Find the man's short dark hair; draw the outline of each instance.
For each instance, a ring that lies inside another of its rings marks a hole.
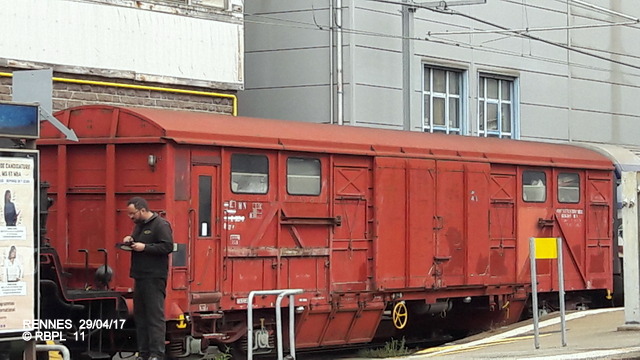
[[[144,209],[149,210],[149,207],[147,202],[144,198],[140,197],[133,197],[128,201],[127,206],[132,205],[134,205],[135,209],[138,210]]]

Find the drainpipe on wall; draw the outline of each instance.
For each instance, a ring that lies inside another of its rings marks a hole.
[[[337,85],[336,89],[337,113],[337,125],[344,125],[344,100],[343,63],[342,18],[342,0],[336,0],[336,37],[337,35],[336,44],[336,69]]]
[[[329,81],[330,99],[330,124],[334,124],[335,120],[334,87],[335,86],[334,79],[334,24],[334,0],[329,0],[329,47],[330,67],[329,71],[330,75]]]
[[[402,6],[402,51],[403,73],[403,130],[407,131],[411,131],[411,119],[412,103],[411,99],[412,95],[412,70],[413,42],[409,39],[413,38],[413,30],[414,14],[417,8],[409,6]],[[408,4],[413,1],[409,0],[403,0]]]

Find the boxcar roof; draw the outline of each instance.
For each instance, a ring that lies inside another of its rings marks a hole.
[[[174,141],[175,143],[257,148],[326,153],[354,154],[466,160],[475,161],[563,167],[581,167],[603,169],[612,169],[613,165],[606,157],[592,150],[570,145],[515,140],[427,133],[310,123],[305,122],[250,118],[208,113],[146,108],[128,108],[104,105],[91,105],[67,109],[56,113],[56,117],[75,131],[81,143]],[[42,127],[40,144],[48,144],[66,142],[61,134],[46,122]]]

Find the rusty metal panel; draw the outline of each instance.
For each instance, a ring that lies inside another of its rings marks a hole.
[[[375,303],[365,308],[360,308],[357,313],[353,324],[352,325],[347,339],[349,343],[363,343],[371,341],[379,325],[383,312],[383,303]]]
[[[515,205],[517,197],[516,193],[517,185],[516,171],[515,167],[508,167],[494,166],[491,173],[490,188],[489,230],[490,234],[490,262],[491,282],[495,284],[504,283],[516,283],[516,246]]]
[[[331,284],[332,289],[337,292],[364,291],[370,289],[368,278],[371,273],[369,255],[369,245],[363,241],[352,241],[350,244],[343,242],[339,244],[334,243],[334,248],[332,249]]]
[[[466,195],[464,189],[464,164],[459,162],[437,161],[437,197],[436,214],[434,227],[436,231],[435,263],[434,268],[436,287],[460,285],[464,284],[467,246],[465,226],[465,199]]]
[[[336,345],[345,344],[347,341],[347,336],[350,328],[357,314],[355,310],[352,309],[344,311],[335,311],[331,316],[323,338],[321,345],[325,346],[330,345]]]
[[[296,345],[300,347],[313,347],[323,345],[336,345],[348,343],[362,343],[371,341],[378,327],[384,308],[384,304],[380,302],[373,302],[361,307],[355,307],[353,303],[346,305],[346,309],[338,311],[334,309],[333,311],[317,311],[306,314],[298,323],[296,331]]]
[[[587,288],[603,288],[612,289],[612,221],[612,210],[611,206],[613,197],[613,189],[611,175],[608,173],[589,171],[587,173],[587,188],[588,208],[587,221],[589,225],[587,229],[586,264],[586,271],[589,281]]]
[[[330,230],[335,224],[331,223],[329,218],[317,217],[319,218],[306,217],[292,218],[286,217],[287,220],[281,221],[280,246],[295,249],[325,249],[329,247],[329,236]],[[289,219],[295,219],[300,222],[296,223]]]
[[[554,226],[540,226],[540,220],[545,221],[549,220],[555,222],[552,204],[552,197],[549,190],[553,183],[551,173],[548,168],[529,168],[519,167],[517,175],[518,177],[517,204],[517,243],[516,247],[517,251],[517,281],[521,283],[530,283],[529,240],[532,237],[555,237]],[[543,172],[547,181],[546,185],[545,202],[525,202],[523,199],[523,172],[530,171]],[[537,260],[538,265],[537,270],[538,275],[539,291],[548,291],[553,287],[552,275],[553,267],[550,260]]]
[[[118,111],[111,108],[90,108],[84,109],[80,108],[75,110],[66,110],[70,112],[69,122],[67,127],[74,130],[78,138],[107,138],[111,136],[114,123],[112,114]]]
[[[467,251],[467,257],[465,266],[466,284],[487,284],[490,272],[489,269],[489,251],[490,247],[489,236],[489,179],[490,168],[489,164],[467,163],[464,166],[465,173],[463,190],[464,194],[463,198],[465,205],[465,235]]]
[[[276,289],[276,279],[279,267],[277,247],[278,207],[265,200],[265,196],[253,195],[253,202],[246,195],[243,200],[226,200],[222,215],[223,227],[222,233],[226,249],[224,263],[227,273],[224,287],[227,294],[244,294],[252,290],[263,289]]]
[[[372,273],[372,252],[371,211],[370,213],[372,183],[369,165],[364,161],[353,160],[354,165],[360,166],[335,166],[333,171],[334,183],[334,215],[342,219],[342,226],[336,227],[331,246],[331,281],[332,289],[336,291],[369,290],[371,286],[370,277]]]
[[[41,159],[45,159],[40,163],[40,178],[45,179],[49,182],[50,186],[49,191],[48,189],[49,194],[53,194],[58,193],[59,189],[57,181],[58,180],[56,174],[61,169],[58,169],[56,160],[58,148],[57,146],[41,146],[37,148],[40,152]]]
[[[303,348],[316,347],[320,345],[322,333],[319,329],[324,329],[328,323],[331,312],[328,310],[324,311],[318,311],[310,312],[297,322],[296,333],[296,346]]]
[[[376,257],[375,276],[377,289],[423,288],[432,286],[433,278],[430,272],[434,250],[432,221],[434,210],[435,176],[435,162],[427,160],[388,158],[376,158],[375,181],[377,231],[376,235],[375,250]]]
[[[106,189],[106,149],[104,145],[82,145],[72,147],[68,153],[68,161],[71,165],[67,167],[68,175],[68,191],[75,192],[100,192],[104,193]]]
[[[130,137],[134,138],[145,137],[159,137],[165,135],[165,130],[160,125],[155,123],[153,119],[149,119],[134,112],[116,108],[117,109],[113,109],[113,114],[102,114],[102,116],[111,115],[117,123],[112,126],[111,136],[125,138]],[[89,107],[82,110],[84,113],[93,109]],[[83,114],[83,118],[88,118],[91,114]]]
[[[250,291],[258,289],[270,290],[276,288],[276,281],[275,260],[272,258],[259,257],[261,258],[238,258],[231,261],[227,261],[226,265],[227,269],[227,282],[223,285],[225,294],[238,295],[248,294]],[[239,299],[236,305],[246,304]]]
[[[328,270],[326,264],[328,260],[328,254],[325,256],[309,256],[305,257],[299,256],[294,256],[283,259],[283,274],[285,274],[285,283],[283,287],[293,289],[299,288],[315,292],[327,292]]]
[[[295,251],[326,251],[326,256],[321,259],[317,259],[319,263],[329,263],[329,238],[334,229],[341,221],[331,214],[330,196],[331,187],[328,180],[330,177],[329,156],[316,154],[299,154],[282,152],[278,158],[278,170],[280,183],[278,187],[281,201],[281,211],[280,218],[281,230],[279,234],[280,238],[280,246],[289,248]],[[320,191],[318,195],[289,194],[288,187],[289,183],[288,162],[289,158],[297,158],[300,157],[318,160],[320,168]],[[328,271],[323,272],[324,290],[328,281]],[[313,274],[313,276],[321,274]]]
[[[430,160],[408,159],[408,191],[407,195],[408,203],[407,215],[408,221],[407,253],[408,265],[408,281],[406,286],[412,288],[430,288],[433,284],[434,278],[430,272],[433,264],[434,248],[434,230],[432,221],[435,209],[436,174],[434,161]]]
[[[69,223],[68,232],[69,243],[66,251],[68,251],[63,260],[64,264],[76,267],[84,267],[85,256],[77,251],[80,249],[88,249],[90,254],[89,257],[90,266],[95,268],[103,263],[103,258],[96,250],[100,248],[106,248],[106,239],[104,238],[105,228],[105,199],[104,194],[80,194],[74,195],[68,194],[67,197],[69,213],[67,214]],[[91,283],[93,279],[86,279]],[[114,247],[109,246],[109,251]]]
[[[407,177],[406,160],[401,158],[375,158],[375,192],[377,228],[375,246],[375,283],[378,290],[394,289],[400,289],[406,286],[408,258],[407,254],[409,246],[407,234],[408,230],[407,223],[408,218]]]
[[[553,173],[552,181],[553,205],[555,213],[555,218],[558,226],[554,236],[563,238],[564,242],[564,271],[565,289],[569,290],[576,289],[584,289],[587,285],[585,261],[586,251],[586,239],[587,217],[586,206],[587,202],[584,196],[586,182],[584,172],[575,170],[555,169]],[[572,173],[577,175],[579,179],[579,201],[575,203],[559,202],[559,177],[560,173]],[[553,276],[552,286],[557,283],[558,272],[553,269]]]
[[[115,180],[116,188],[116,192],[127,193],[162,193],[167,191],[166,185],[166,171],[167,159],[163,145],[157,144],[121,144],[116,148],[115,165],[117,171],[117,175]],[[154,166],[149,166],[149,155],[155,156],[157,160]]]
[[[191,168],[189,158],[190,154],[188,148],[176,148],[174,151],[174,190],[174,200],[179,201],[185,201],[190,199],[190,189],[191,175],[190,170]]]

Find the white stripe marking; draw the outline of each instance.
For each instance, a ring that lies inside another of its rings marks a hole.
[[[554,356],[534,357],[522,358],[529,360],[571,360],[594,359],[600,359],[604,357],[608,357],[614,355],[618,355],[626,353],[640,351],[640,347],[631,347],[627,348],[612,350],[602,350],[583,352],[571,354],[558,355]]]
[[[427,356],[431,356],[442,355],[453,351],[457,351],[495,341],[517,336],[526,333],[533,331],[533,324],[527,325],[499,334],[486,338],[459,345],[448,349],[428,354]],[[598,309],[582,311],[570,314],[565,317],[566,321],[572,320],[592,315],[622,310],[619,308],[607,308],[605,309]],[[539,328],[550,326],[560,323],[560,317],[556,317],[539,323]],[[549,357],[539,358],[542,359],[549,359]]]

